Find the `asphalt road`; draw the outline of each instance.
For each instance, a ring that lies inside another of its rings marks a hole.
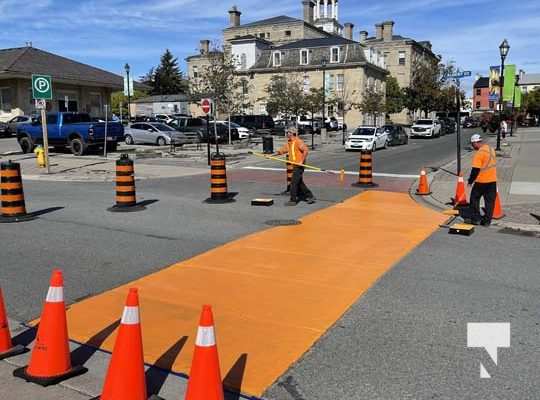
[[[441,167],[457,159],[456,134],[452,134],[436,138],[411,138],[408,145],[403,145],[377,150],[373,155],[374,163],[373,167],[375,173],[382,173],[402,175],[413,175],[417,176],[422,168]],[[331,150],[322,151],[318,150],[311,151],[308,160],[309,164],[325,169],[334,170],[358,171],[359,165],[359,152],[346,152],[340,145]],[[462,144],[463,152],[467,151],[471,135],[479,132],[466,128],[462,133]],[[261,161],[252,164],[257,166],[274,167],[283,167],[275,162]],[[310,138],[305,138],[307,145],[311,143]]]

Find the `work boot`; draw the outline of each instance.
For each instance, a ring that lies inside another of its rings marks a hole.
[[[297,204],[297,202],[293,201],[289,201],[284,204],[287,206],[296,206]]]
[[[315,198],[313,197],[309,197],[311,198],[308,198],[305,200],[307,204],[314,204],[315,202]]]

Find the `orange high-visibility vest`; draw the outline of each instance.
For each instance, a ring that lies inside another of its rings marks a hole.
[[[497,181],[496,166],[496,153],[489,145],[485,144],[475,153],[472,163],[472,167],[480,169],[480,171],[475,181],[475,182],[480,183],[489,183]]]

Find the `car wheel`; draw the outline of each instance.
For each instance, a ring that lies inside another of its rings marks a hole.
[[[385,140],[383,148],[386,149],[388,148],[389,142],[388,140],[389,139]]]
[[[73,155],[77,156],[81,156],[85,154],[87,147],[82,139],[78,137],[71,139],[69,146]]]
[[[25,154],[32,153],[34,149],[34,144],[31,138],[27,136],[24,136],[19,139],[19,144],[24,155]]]
[[[157,145],[160,146],[166,146],[167,142],[166,144],[166,139],[162,137],[159,137],[157,140]]]
[[[126,134],[124,140],[126,145],[132,145],[134,144],[134,140],[132,136],[128,134],[127,136]]]

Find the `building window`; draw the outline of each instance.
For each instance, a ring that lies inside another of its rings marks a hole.
[[[329,74],[328,76],[327,83],[327,89],[329,93],[333,93],[335,89],[335,77],[333,74]]]
[[[306,73],[303,77],[303,89],[304,93],[308,94],[310,91],[310,76],[307,74]]]
[[[277,51],[273,53],[273,66],[276,67],[282,66],[281,65],[281,52]]]
[[[261,102],[259,105],[259,114],[266,114],[267,112],[267,103],[265,102]]]
[[[474,108],[479,109],[480,109],[481,105],[481,102],[479,101],[477,102],[476,103],[476,107]]]
[[[291,37],[292,33],[290,30],[286,30],[285,32],[285,36],[287,37]]]
[[[266,39],[270,39],[270,34],[268,31],[266,34]]]
[[[476,89],[476,95],[479,96],[481,95],[481,89]]]
[[[265,33],[259,33],[259,38],[264,39],[265,37]]]
[[[406,52],[404,51],[399,51],[399,65],[405,65],[406,63]]]
[[[331,63],[338,63],[340,59],[340,48],[338,47],[332,47],[331,50]]]
[[[344,76],[343,74],[339,74],[337,75],[336,86],[336,92],[341,96],[343,95],[344,87]]]
[[[0,88],[0,111],[7,112],[11,112],[12,108],[12,92],[11,88]]]
[[[240,66],[242,70],[245,70],[247,67],[247,57],[246,53],[242,53],[240,59]]]
[[[300,65],[308,65],[309,63],[309,52],[307,49],[303,49],[301,50],[300,51]]]
[[[494,103],[495,102],[491,101],[489,103],[489,109],[494,109]]]

